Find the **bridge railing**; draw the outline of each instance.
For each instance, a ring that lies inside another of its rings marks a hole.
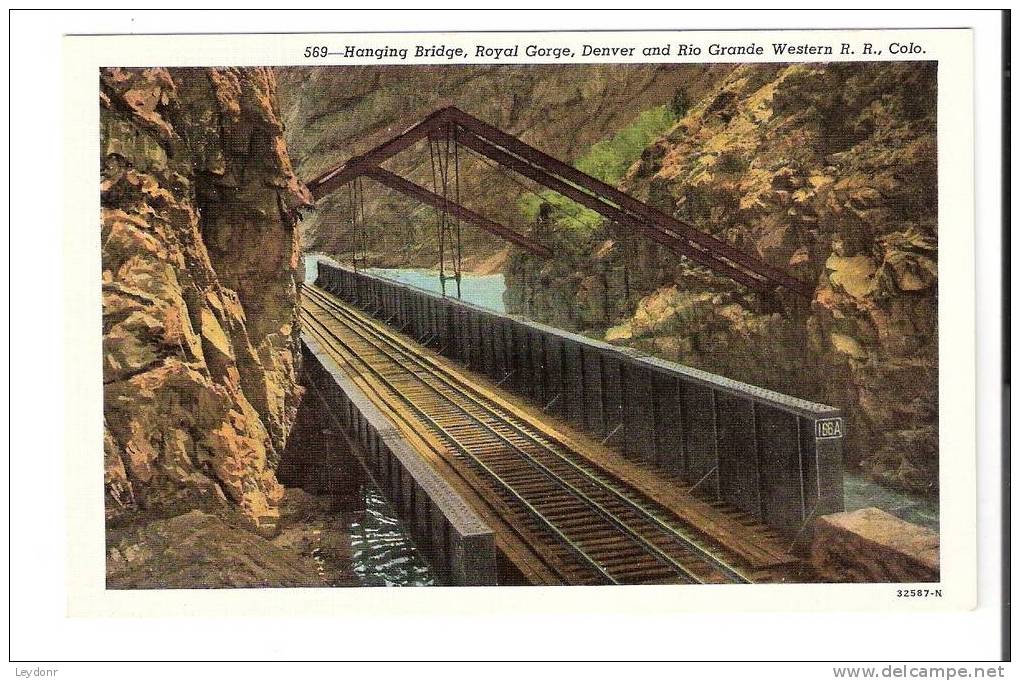
[[[546,412],[572,423],[639,462],[675,473],[701,496],[727,503],[793,539],[803,538],[812,518],[843,510],[843,475],[842,446],[845,424],[840,410],[737,381],[513,316],[502,314],[387,279],[319,261],[316,284],[517,394],[527,397]]]

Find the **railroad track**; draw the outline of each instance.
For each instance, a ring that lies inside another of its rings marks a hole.
[[[757,581],[754,569],[633,487],[614,478],[544,430],[507,409],[486,392],[381,323],[367,318],[358,309],[308,284],[303,288],[302,319],[305,331],[312,335],[373,394],[373,400],[388,406],[390,414],[400,420],[405,431],[416,434],[489,505],[504,518],[517,536],[513,542],[527,544],[561,584],[742,583]]]

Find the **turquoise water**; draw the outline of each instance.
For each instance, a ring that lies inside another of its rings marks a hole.
[[[504,275],[500,273],[489,275],[463,274],[461,284],[461,300],[501,313],[506,313],[503,297],[506,286]],[[443,293],[438,274],[436,270],[412,269],[367,268],[366,272],[435,293]],[[336,260],[321,254],[308,254],[304,256],[305,266],[305,281],[314,282],[316,275],[316,264],[320,259],[337,265]],[[448,279],[446,283],[446,296],[455,298],[457,294],[456,282]]]
[[[876,507],[909,522],[939,531],[939,501],[885,487],[859,474],[845,473],[844,478],[844,497],[846,510],[851,511],[867,507]]]
[[[313,253],[303,254],[302,258],[304,265],[304,281],[309,284],[314,283],[317,276],[317,263],[321,260],[331,264],[337,265],[341,264],[334,259],[324,254]]]
[[[500,273],[491,275],[463,274],[461,282],[461,300],[501,313],[506,313],[503,297],[506,287],[504,275]],[[378,276],[384,277],[425,290],[437,293],[443,293],[437,271],[411,269],[384,269],[370,268],[369,272]],[[457,294],[456,281],[446,280],[446,296],[455,298]]]

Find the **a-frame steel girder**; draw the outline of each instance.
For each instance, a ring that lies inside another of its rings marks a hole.
[[[388,187],[441,210],[445,208],[450,213],[481,228],[542,257],[550,257],[552,253],[551,249],[497,222],[490,220],[479,214],[423,187],[382,168],[376,167],[365,170],[364,175]]]
[[[457,140],[474,151],[635,231],[663,246],[747,287],[769,295],[780,286],[808,298],[813,296],[813,287],[764,261],[640,201],[619,190],[556,159],[514,137],[450,105],[438,110],[393,138],[331,170],[308,184],[313,196],[319,199],[359,176],[366,175],[434,206],[446,209],[483,228],[534,252],[550,250],[536,241],[382,169],[378,165],[428,136],[446,132],[452,124],[458,127]]]

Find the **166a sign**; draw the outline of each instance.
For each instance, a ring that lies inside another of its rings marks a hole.
[[[844,423],[841,417],[822,419],[815,421],[815,437],[821,439],[838,438],[842,438],[844,434]]]

